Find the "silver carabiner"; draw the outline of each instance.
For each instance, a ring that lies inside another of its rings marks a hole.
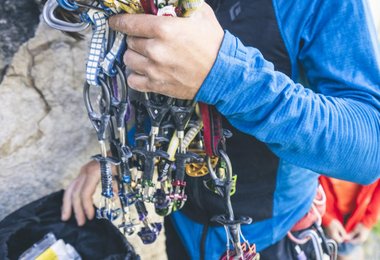
[[[43,9],[43,17],[46,23],[51,27],[58,30],[69,32],[79,32],[84,30],[88,28],[91,24],[83,22],[81,23],[72,23],[61,20],[55,17],[54,12],[55,10],[59,5],[56,0],[48,0],[45,5]]]

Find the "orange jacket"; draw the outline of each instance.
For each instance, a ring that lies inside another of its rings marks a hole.
[[[362,186],[356,200],[356,206],[354,210],[344,226],[347,232],[352,231],[356,225],[356,224],[361,223],[370,229],[377,223],[380,211],[380,180],[378,180],[371,184],[366,186]],[[329,178],[325,176],[320,176],[320,182],[326,194],[327,203],[326,208],[326,212],[322,219],[322,226],[328,226],[333,219],[336,219],[343,223],[343,217],[342,215],[336,206],[336,195],[332,186],[332,184]]]

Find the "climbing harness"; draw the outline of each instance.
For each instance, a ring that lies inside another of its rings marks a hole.
[[[288,237],[295,245],[295,249],[298,255],[298,259],[306,259],[305,253],[302,251],[301,246],[304,245],[310,241],[312,245],[316,260],[322,260],[327,258],[333,260],[337,260],[337,254],[338,248],[337,243],[333,240],[326,237],[321,227],[322,221],[322,215],[325,210],[326,200],[326,196],[323,189],[321,185],[318,188],[316,197],[314,198],[312,206],[309,213],[293,227],[291,231],[288,232]]]

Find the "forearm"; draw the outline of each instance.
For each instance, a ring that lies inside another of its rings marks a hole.
[[[367,183],[375,180],[380,172],[379,157],[379,112],[372,106],[362,102],[350,93],[348,98],[336,91],[336,97],[319,94],[313,92],[294,82],[287,76],[274,70],[273,65],[265,60],[257,49],[243,46],[241,42],[236,38],[227,32],[217,59],[211,71],[197,94],[196,100],[215,105],[218,109],[236,128],[255,137],[264,142],[280,157],[294,164],[336,177],[358,182]]]

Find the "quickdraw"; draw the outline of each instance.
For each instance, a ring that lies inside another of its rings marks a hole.
[[[126,50],[125,35],[112,31],[108,26],[107,20],[110,15],[121,13],[144,13],[165,16],[189,16],[201,6],[204,0],[95,0],[91,1],[57,0],[48,0],[44,8],[43,15],[47,24],[56,29],[71,32],[80,32],[91,25],[93,32],[86,72],[86,81],[83,94],[89,118],[96,132],[101,152],[92,158],[100,163],[101,173],[102,197],[97,210],[97,217],[114,221],[121,218],[120,230],[127,236],[137,233],[145,244],[154,243],[162,228],[162,223],[152,223],[149,219],[145,203],[153,203],[157,214],[164,216],[183,207],[187,199],[185,192],[186,185],[185,176],[196,177],[210,175],[209,182],[206,186],[211,189],[225,201],[226,214],[215,217],[211,219],[226,228],[227,241],[227,251],[220,259],[259,259],[254,245],[250,245],[241,232],[240,225],[253,222],[249,217],[235,217],[231,204],[230,196],[236,190],[236,176],[233,176],[231,163],[226,152],[225,139],[231,136],[229,132],[222,129],[220,116],[214,108],[204,104],[197,104],[190,100],[180,100],[153,93],[141,93],[128,88],[124,68],[120,56]],[[81,22],[73,23],[57,19],[53,13],[58,6],[67,12],[77,15]],[[127,134],[132,121],[134,125],[134,140],[128,140]]]

